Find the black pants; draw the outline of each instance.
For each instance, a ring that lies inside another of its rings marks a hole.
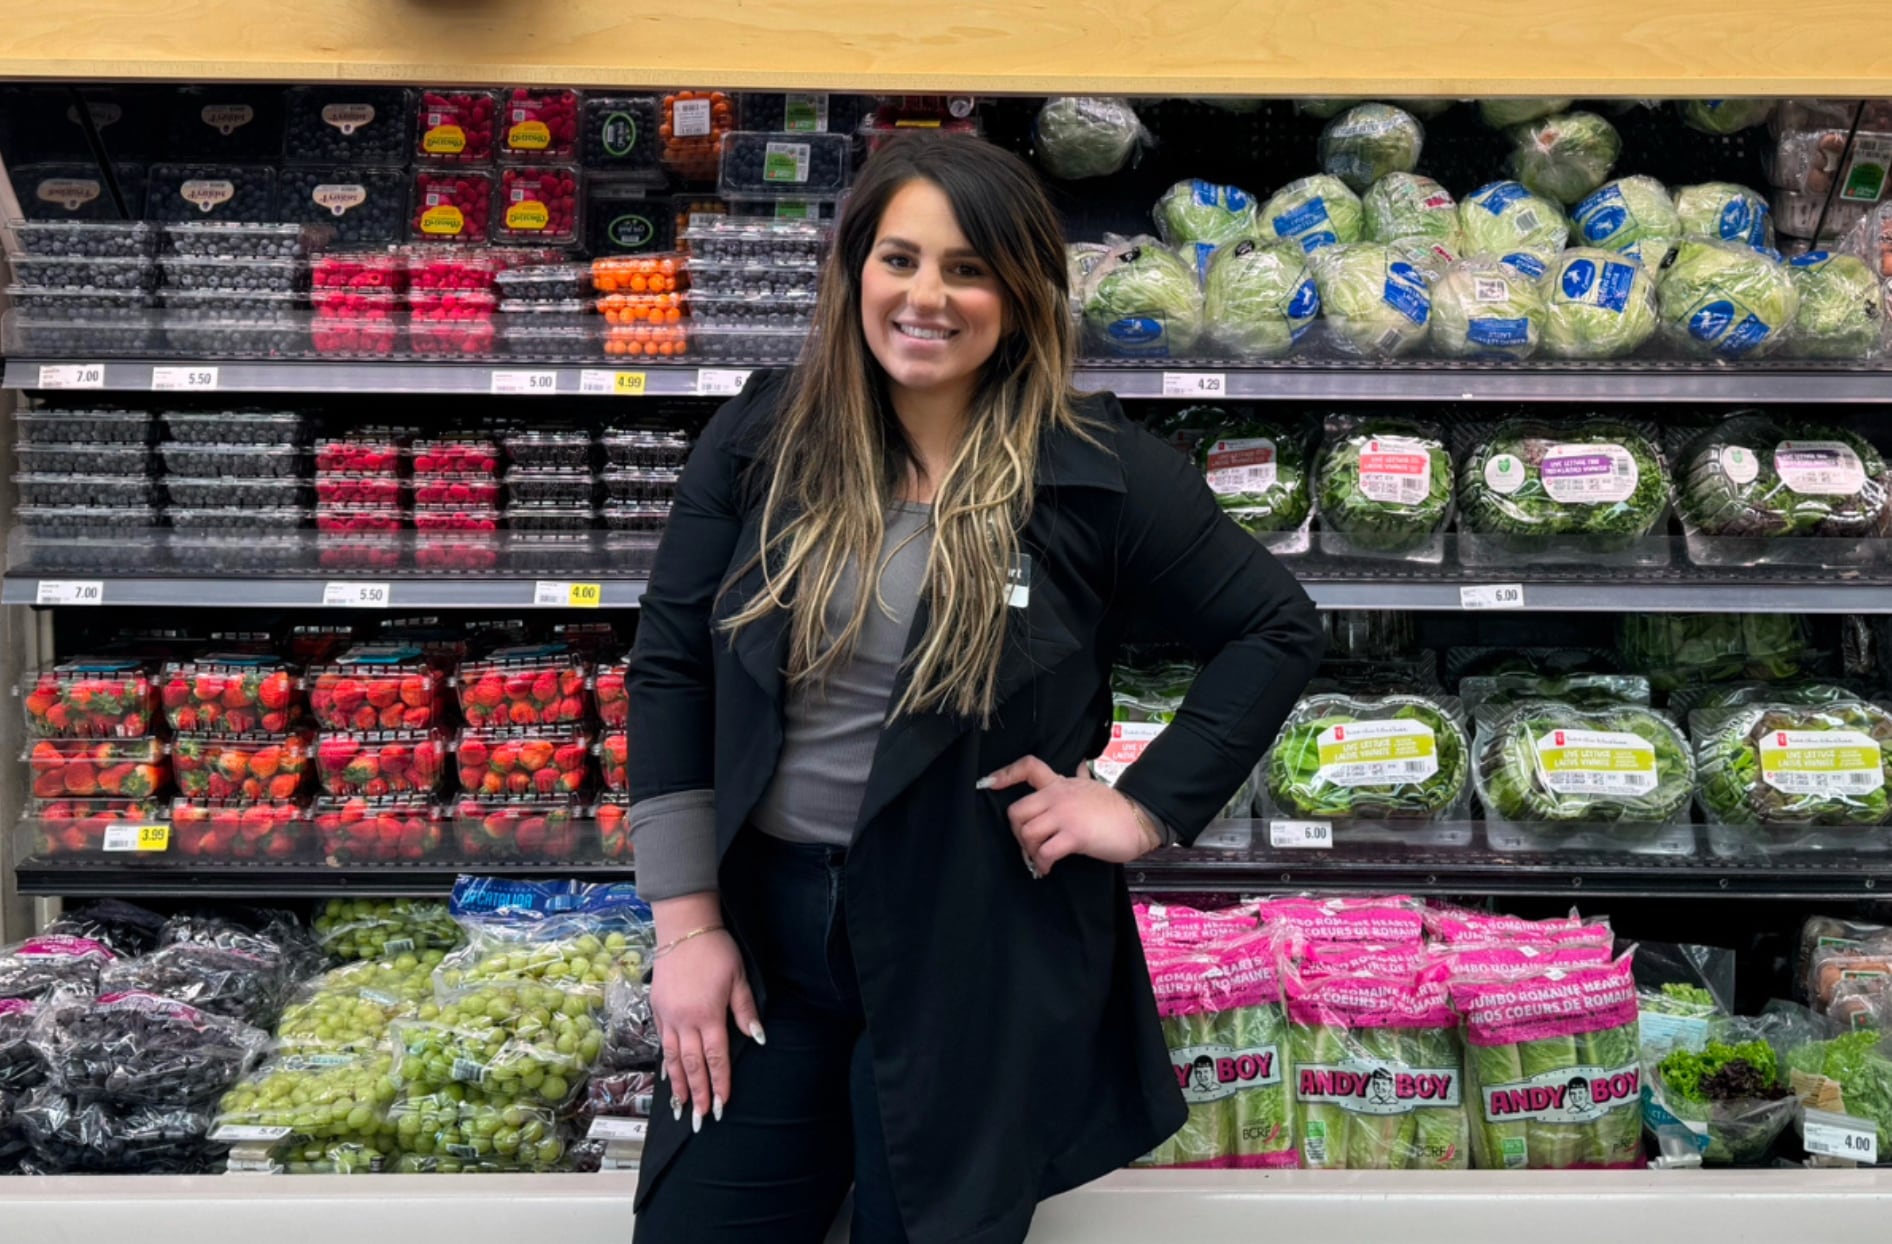
[[[743,1040],[732,1071],[731,1096],[721,1123],[706,1117],[700,1134],[690,1136],[665,1170],[640,1176],[659,1180],[636,1219],[635,1244],[821,1244],[849,1189],[854,1188],[852,1244],[905,1244],[906,1237],[893,1195],[872,1072],[872,1059],[843,914],[842,870],[844,850],[784,843],[750,828],[732,845],[723,869],[723,900],[758,959],[766,990],[765,1047]],[[691,1127],[689,1111],[680,1123],[672,1119],[667,1091],[658,1093],[652,1130]]]

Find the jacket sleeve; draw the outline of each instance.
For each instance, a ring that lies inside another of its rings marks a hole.
[[[1191,844],[1251,773],[1315,670],[1326,644],[1316,610],[1294,577],[1257,541],[1225,515],[1189,460],[1139,427],[1126,426],[1118,438],[1126,488],[1117,534],[1115,603],[1133,612],[1141,610],[1195,651],[1204,664],[1173,720],[1120,777],[1115,786],[1172,829],[1182,844]]]
[[[640,893],[652,900],[716,889],[714,661],[713,602],[727,574],[743,523],[742,473],[747,461],[731,449],[737,438],[749,434],[755,413],[774,377],[759,372],[742,394],[725,405],[709,422],[685,466],[644,595],[627,677],[629,750],[627,776],[634,801],[630,813]]]

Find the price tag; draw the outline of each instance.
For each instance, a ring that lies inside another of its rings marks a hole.
[[[1276,849],[1331,849],[1334,844],[1332,824],[1325,821],[1274,820],[1269,822],[1269,845]]]
[[[1253,842],[1252,829],[1246,825],[1215,825],[1199,835],[1194,844],[1195,849],[1208,850],[1240,851],[1249,849]]]
[[[390,604],[390,586],[386,583],[339,581],[325,582],[322,601],[323,606],[339,607],[384,608]]]
[[[151,390],[156,391],[213,391],[219,388],[219,369],[215,367],[155,367],[152,372]]]
[[[109,852],[161,853],[168,850],[171,830],[169,825],[113,825],[106,828],[102,850]]]
[[[643,1142],[647,1138],[648,1124],[647,1119],[594,1117],[587,1137],[594,1140]]]
[[[643,396],[647,391],[647,372],[618,372],[599,370],[584,370],[580,376],[580,393],[588,395],[623,396]]]
[[[1519,609],[1524,607],[1523,587],[1518,584],[1499,584],[1495,585],[1467,585],[1460,588],[1461,607],[1466,610],[1489,609]]]
[[[63,581],[39,580],[36,589],[35,603],[41,605],[99,605],[103,603],[103,581]]]
[[[248,1142],[266,1142],[284,1139],[291,1134],[292,1129],[288,1127],[225,1124],[217,1126],[210,1136],[211,1140],[237,1143]]]
[[[1163,372],[1162,391],[1164,397],[1183,397],[1220,398],[1226,395],[1226,377],[1225,373]]]
[[[496,395],[548,395],[556,393],[558,377],[556,371],[533,371],[497,370],[491,373],[490,392]]]
[[[1867,1165],[1877,1164],[1877,1133],[1875,1124],[1846,1115],[1809,1108],[1805,1110],[1804,1147],[1809,1154],[1848,1160]]]
[[[740,393],[750,376],[749,370],[717,369],[703,369],[698,372],[696,391],[699,396],[732,396]]]
[[[602,601],[602,585],[598,583],[555,581],[536,581],[533,604],[540,607],[575,608],[599,608]]]
[[[100,363],[82,363],[80,364],[44,365],[40,366],[38,387],[42,389],[103,389],[105,380],[104,365]]]

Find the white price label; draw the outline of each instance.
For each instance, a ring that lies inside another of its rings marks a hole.
[[[1162,391],[1164,397],[1187,397],[1218,398],[1226,395],[1226,375],[1222,373],[1190,372],[1163,372]]]
[[[218,1126],[211,1134],[210,1139],[214,1141],[241,1142],[266,1142],[284,1139],[291,1134],[292,1128],[284,1126],[280,1127],[224,1124]]]
[[[383,582],[330,581],[324,584],[322,605],[332,607],[384,608],[390,604],[390,584]]]
[[[45,365],[40,366],[38,387],[42,389],[96,389],[104,387],[105,380],[104,365],[100,363],[83,363],[79,364]]]
[[[717,369],[703,369],[698,372],[696,391],[699,396],[733,396],[741,392],[750,375],[749,370]]]
[[[215,391],[219,386],[219,369],[215,367],[155,367],[152,372],[151,390],[156,391]]]
[[[643,1142],[647,1138],[648,1119],[594,1117],[587,1137],[594,1140]]]
[[[63,581],[39,580],[36,589],[35,603],[41,605],[99,605],[103,603],[103,581]]]
[[[558,377],[556,371],[534,371],[496,370],[490,374],[490,393],[497,395],[548,395],[556,393]]]
[[[1334,844],[1332,824],[1324,821],[1274,820],[1269,822],[1269,845],[1276,849],[1331,849]]]
[[[1493,585],[1467,585],[1460,588],[1460,598],[1461,608],[1469,610],[1484,609],[1518,609],[1524,607],[1523,587],[1519,584],[1497,584]]]
[[[1875,1165],[1877,1160],[1877,1132],[1875,1124],[1846,1115],[1807,1108],[1805,1112],[1804,1147],[1809,1154],[1853,1161],[1865,1165]]]

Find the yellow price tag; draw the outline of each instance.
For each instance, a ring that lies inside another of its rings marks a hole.
[[[161,852],[168,850],[171,832],[170,825],[146,825],[138,827],[138,849],[142,851]]]
[[[568,592],[568,605],[577,608],[597,608],[601,606],[602,594],[601,583],[571,583]]]
[[[115,825],[106,827],[103,849],[108,852],[161,853],[167,851],[170,843],[171,826],[162,824],[145,825]]]
[[[647,374],[643,372],[621,372],[615,373],[613,385],[614,392],[619,395],[640,396],[646,394]]]

